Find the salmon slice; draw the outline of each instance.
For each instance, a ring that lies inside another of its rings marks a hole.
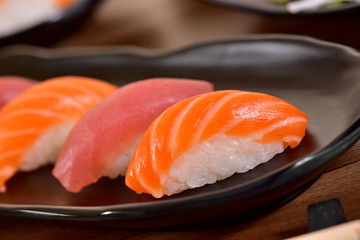
[[[2,108],[0,112],[0,191],[6,191],[5,182],[14,175],[18,170],[27,171],[33,170],[41,166],[55,161],[63,143],[69,132],[80,118],[92,107],[108,95],[115,91],[118,87],[103,81],[89,78],[72,76],[53,78],[40,83],[28,89],[23,92]]]
[[[53,0],[55,4],[62,8],[66,8],[70,6],[74,3],[75,0]]]
[[[187,99],[176,104],[165,111],[152,123],[139,144],[130,163],[126,176],[126,185],[138,193],[146,193],[151,194],[156,198],[180,192],[186,189],[202,186],[228,177],[237,172],[245,172],[264,162],[269,160],[289,146],[294,149],[304,137],[308,118],[305,113],[288,103],[278,98],[266,94],[234,90],[226,90],[204,94]]]

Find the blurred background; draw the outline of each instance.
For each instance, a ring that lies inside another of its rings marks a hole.
[[[200,42],[229,37],[240,37],[246,34],[280,33],[305,35],[343,44],[360,49],[360,12],[356,11],[322,15],[302,16],[267,14],[236,9],[225,8],[202,1],[192,0],[138,0],[134,1],[120,0],[101,0],[97,8],[93,13],[90,19],[75,33],[51,46],[57,47],[89,45],[133,45],[152,48],[176,48]]]
[[[52,32],[53,40],[41,39],[41,33],[33,34],[33,38],[40,37],[33,42],[39,45],[57,48],[79,46],[130,45],[159,49],[170,49],[179,48],[200,42],[235,37],[239,37],[249,34],[279,33],[304,35],[339,43],[360,49],[360,13],[359,8],[349,11],[334,11],[328,14],[293,15],[282,13],[278,14],[261,11],[247,10],[240,8],[229,8],[198,0],[138,0],[134,1],[120,0],[93,0],[93,5],[84,18],[65,24],[61,28],[67,28],[65,32],[60,28],[56,33]],[[244,2],[252,2],[240,0],[239,3]],[[26,40],[22,36],[21,41]]]
[[[281,16],[220,7],[203,1],[185,0],[139,0],[135,1],[119,0],[102,0],[92,16],[80,30],[72,35],[53,45],[55,47],[89,45],[134,45],[152,48],[177,48],[199,42],[230,37],[238,37],[247,34],[279,33],[294,34],[300,34],[348,45],[355,48],[360,49],[360,12],[358,11],[316,16]]]

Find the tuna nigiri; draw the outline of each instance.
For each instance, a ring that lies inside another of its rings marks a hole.
[[[128,167],[125,181],[127,186],[138,193],[148,193],[157,198],[178,193],[186,189],[200,187],[228,177],[234,174],[248,171],[256,166],[269,160],[289,146],[293,148],[297,146],[304,136],[308,118],[305,113],[288,103],[275,97],[265,94],[234,90],[225,90],[199,95],[180,102],[166,110],[152,123],[139,144]]]
[[[5,192],[5,183],[10,178],[19,170],[28,171],[35,169],[41,166],[55,161],[62,145],[69,132],[75,124],[85,112],[108,95],[118,88],[110,84],[99,80],[81,77],[70,76],[51,79],[40,83],[26,90],[6,105],[0,111],[0,190]]]
[[[139,81],[123,86],[92,109],[80,120],[70,134],[64,146],[53,170],[53,174],[69,192],[78,192],[84,187],[95,182],[102,176],[107,176],[114,179],[120,175],[125,175],[128,164],[138,143],[148,127],[155,118],[164,110],[177,102],[202,93],[213,91],[213,85],[206,81],[182,79],[172,79],[160,78]]]
[[[32,80],[27,78],[16,76],[1,76],[0,79],[0,108],[8,102],[14,98],[21,93],[21,92],[37,83],[35,80]]]

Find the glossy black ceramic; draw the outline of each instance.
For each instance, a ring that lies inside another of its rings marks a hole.
[[[23,44],[46,45],[52,43],[59,39],[76,30],[80,27],[92,12],[94,8],[101,0],[83,0],[79,1],[68,9],[64,13],[61,17],[48,21],[42,23],[4,37],[0,37],[0,47],[9,45],[14,44]]]
[[[240,10],[244,10],[261,13],[270,14],[288,15],[307,16],[334,14],[352,11],[358,11],[360,8],[360,4],[352,3],[344,4],[339,6],[323,7],[315,10],[311,10],[300,12],[295,14],[291,13],[286,9],[284,5],[274,4],[272,0],[203,0],[206,2],[212,3],[221,6]]]
[[[0,75],[20,75],[41,80],[62,75],[80,75],[98,78],[121,85],[137,80],[154,77],[170,77],[204,79],[214,83],[216,89],[238,89],[268,93],[284,99],[307,113],[309,120],[306,136],[297,148],[287,150],[270,161],[244,174],[237,174],[225,180],[201,188],[185,191],[174,196],[156,199],[144,194],[138,195],[126,188],[122,176],[115,180],[102,179],[97,183],[86,188],[78,194],[67,193],[51,174],[51,166],[29,173],[19,173],[8,182],[8,191],[0,195],[0,216],[23,219],[60,221],[65,223],[124,228],[166,227],[207,222],[218,223],[218,218],[226,219],[228,215],[235,214],[237,220],[247,220],[272,210],[292,199],[316,179],[331,161],[360,138],[360,55],[355,50],[339,45],[297,36],[273,35],[261,35],[212,43],[206,43],[173,52],[162,53],[138,49],[119,48],[55,50],[26,47],[13,47],[0,50]]]

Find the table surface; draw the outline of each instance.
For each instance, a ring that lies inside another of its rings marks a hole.
[[[249,34],[280,33],[304,35],[339,43],[360,49],[360,23],[359,12],[334,15],[304,17],[268,15],[243,11],[237,11],[224,8],[200,1],[168,0],[138,0],[134,1],[118,0],[103,0],[87,22],[73,33],[65,36],[48,47],[55,48],[63,48],[83,46],[99,46],[122,45],[137,46],[155,49],[178,49],[196,43],[234,37],[239,37]],[[86,239],[91,240],[100,239],[104,240],[111,239],[246,239],[282,239],[306,233],[307,229],[307,211],[310,204],[330,199],[337,198],[341,201],[348,220],[360,219],[360,196],[359,192],[360,184],[360,142],[357,142],[354,146],[332,162],[326,171],[315,183],[299,196],[287,204],[269,214],[245,223],[235,223],[231,225],[208,229],[194,229],[185,231],[168,230],[141,231],[114,229],[81,227],[46,223],[24,222],[16,220],[0,221],[1,239]]]

